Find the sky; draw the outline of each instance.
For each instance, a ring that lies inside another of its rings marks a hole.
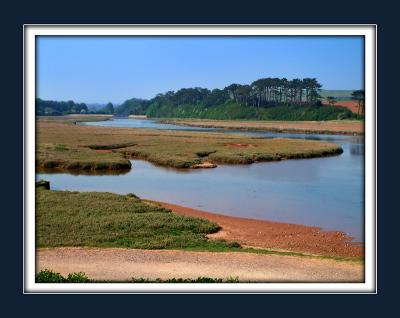
[[[364,81],[364,42],[362,37],[336,36],[283,37],[279,36],[243,37],[173,37],[169,36],[137,37],[52,36],[39,36],[36,40],[36,97],[51,100],[71,100],[88,103],[104,103],[109,101],[119,103],[131,98],[153,98],[156,94],[188,87],[223,88],[233,83],[248,84],[262,77],[285,77],[289,79],[310,77],[317,78],[325,89],[362,89]]]

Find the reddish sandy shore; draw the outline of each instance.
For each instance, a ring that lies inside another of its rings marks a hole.
[[[359,112],[358,105],[357,101],[351,100],[349,100],[343,101],[340,100],[336,102],[337,103],[333,105],[336,106],[345,107],[347,108],[354,113],[358,113]],[[323,102],[324,105],[329,105],[329,103],[327,102]]]
[[[249,247],[298,252],[315,255],[349,257],[362,257],[364,254],[364,245],[351,243],[352,238],[342,232],[336,231],[322,231],[320,228],[301,225],[234,217],[217,214],[198,210],[167,203],[159,202],[162,206],[169,209],[178,214],[204,218],[214,222],[221,226],[222,229],[218,232],[208,236],[212,239],[223,239],[232,241],[236,241],[243,246]]]

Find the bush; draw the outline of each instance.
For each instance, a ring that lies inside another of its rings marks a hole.
[[[47,269],[45,269],[41,271],[36,275],[36,282],[39,283],[86,283],[90,282],[89,278],[82,272],[76,272],[68,274],[67,278],[63,277],[60,273],[52,272],[54,271]]]
[[[36,275],[36,282],[39,283],[63,283],[65,282],[65,278],[59,273],[56,273],[51,270],[46,269],[41,271]]]
[[[90,281],[88,277],[82,272],[76,272],[68,274],[67,281],[69,283],[87,283]]]

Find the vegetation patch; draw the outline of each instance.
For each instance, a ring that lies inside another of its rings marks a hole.
[[[113,128],[76,125],[70,125],[47,121],[39,121],[37,125],[38,135],[38,143],[36,149],[36,168],[41,169],[61,169],[89,171],[127,169],[131,167],[130,158],[143,159],[158,165],[187,169],[194,168],[208,167],[212,164],[247,164],[255,162],[278,160],[285,158],[290,159],[315,157],[339,154],[343,151],[339,146],[333,143],[309,140],[293,139],[276,139],[254,138],[244,136],[222,133],[200,132]],[[242,146],[232,147],[226,145],[252,145],[247,147]],[[58,145],[63,145],[63,151],[57,151]]]
[[[132,279],[125,281],[118,281],[96,280],[88,278],[85,273],[81,272],[77,272],[71,273],[66,277],[62,276],[61,274],[48,269],[44,269],[37,273],[35,279],[36,283],[116,283],[120,282],[127,283],[239,283],[239,277],[229,277],[225,279],[220,278],[200,277],[194,279],[186,278],[158,279],[138,278],[132,277]]]
[[[168,210],[153,204],[149,204],[141,200],[133,194],[123,195],[108,193],[59,191],[45,190],[38,188],[36,194],[36,243],[38,247],[80,246],[101,247],[116,247],[150,249],[171,249],[200,248],[205,250],[223,248],[236,248],[241,247],[236,242],[212,241],[207,239],[206,235],[217,232],[220,226],[205,219],[177,215]]]
[[[45,269],[36,274],[36,275],[35,279],[36,283],[87,283],[91,282],[87,276],[82,272],[78,272],[70,273],[67,277],[63,277],[61,274],[48,269]]]

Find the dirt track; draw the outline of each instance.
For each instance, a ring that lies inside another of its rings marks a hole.
[[[301,257],[270,255],[263,255],[247,253],[222,253],[154,250],[142,250],[115,248],[48,248],[38,249],[36,255],[37,271],[47,268],[65,275],[72,272],[84,271],[89,278],[99,280],[112,280],[119,281],[128,280],[132,278],[166,279],[171,278],[195,278],[203,276],[217,278],[239,277],[240,282],[362,282],[364,278],[364,265],[323,259],[314,259]]]

